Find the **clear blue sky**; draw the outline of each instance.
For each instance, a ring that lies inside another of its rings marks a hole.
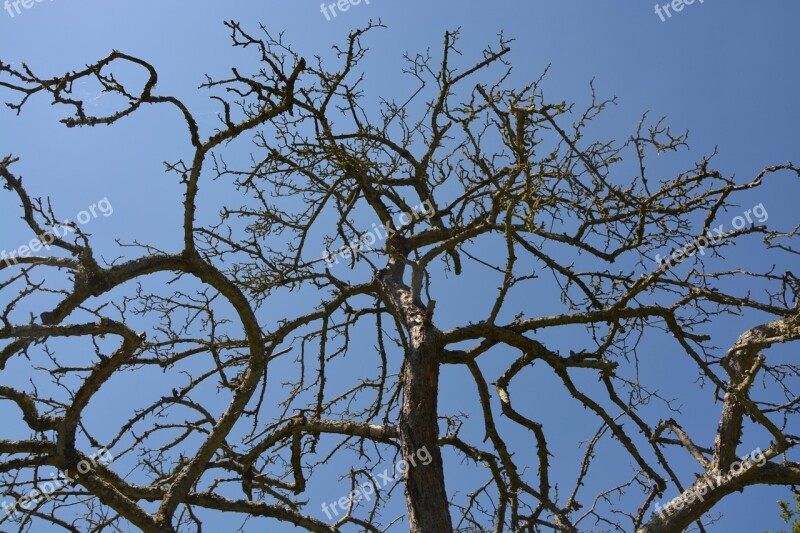
[[[692,152],[683,154],[685,168],[718,146],[717,166],[746,180],[764,166],[800,158],[800,103],[797,99],[800,3],[792,2],[697,1],[662,23],[651,2],[504,0],[496,2],[371,0],[327,21],[317,2],[305,0],[242,0],[234,2],[46,0],[12,16],[0,10],[0,60],[9,63],[27,62],[36,72],[53,75],[85,65],[116,49],[147,59],[160,71],[158,93],[177,96],[189,105],[208,133],[219,108],[196,88],[205,74],[224,75],[232,65],[247,63],[246,56],[232,50],[223,20],[234,19],[255,30],[259,21],[275,32],[285,30],[285,37],[301,54],[330,56],[330,45],[342,42],[350,30],[378,17],[389,27],[369,39],[373,67],[367,87],[392,92],[404,51],[439,50],[444,32],[461,26],[465,52],[477,53],[501,31],[516,40],[511,58],[519,84],[538,76],[546,65],[553,64],[546,86],[550,99],[585,102],[592,77],[601,96],[619,96],[619,105],[608,112],[596,133],[604,137],[623,138],[632,131],[642,112],[668,116],[675,129],[689,129]],[[187,156],[186,134],[177,114],[161,109],[146,110],[112,128],[67,129],[56,121],[65,113],[38,98],[17,118],[7,109],[0,110],[0,154],[17,153],[22,159],[16,166],[33,194],[52,196],[63,216],[71,216],[106,196],[115,208],[113,216],[93,221],[90,229],[104,253],[114,255],[113,239],[140,240],[172,251],[180,245],[180,188],[172,176],[164,175],[162,162]],[[720,508],[726,517],[709,531],[757,532],[780,527],[775,499],[788,496],[788,490],[755,490],[729,497]],[[764,204],[775,222],[797,223],[798,187],[788,185],[766,189],[753,199]],[[16,220],[17,200],[7,192],[0,194],[0,251],[19,247],[23,228]],[[472,390],[443,389],[442,408],[456,408]],[[725,347],[742,331],[723,325],[718,345]],[[596,427],[580,432],[561,416],[565,435],[589,438]],[[0,402],[0,421],[17,416],[11,406]],[[706,411],[697,408],[697,424],[701,427],[701,413],[715,419],[718,405]],[[263,522],[250,522],[244,531],[262,531]],[[112,105],[102,96],[93,102],[100,110]],[[684,420],[690,426],[695,407],[688,404]],[[451,489],[460,474],[449,471]],[[340,493],[315,495],[333,501]],[[224,521],[209,530],[225,531]],[[0,437],[9,427],[0,422]],[[87,87],[88,98],[100,96]],[[3,374],[0,382],[18,378]],[[664,361],[655,348],[654,360]]]

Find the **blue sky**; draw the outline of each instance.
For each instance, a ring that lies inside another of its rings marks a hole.
[[[305,0],[213,2],[198,0],[192,2],[45,0],[12,16],[0,10],[0,60],[17,65],[24,61],[38,73],[53,75],[81,67],[117,49],[150,61],[159,71],[158,93],[179,96],[199,119],[206,133],[213,127],[218,107],[196,88],[207,74],[221,76],[249,57],[230,48],[228,32],[221,22],[234,19],[255,30],[259,22],[279,33],[303,55],[331,57],[330,45],[342,42],[349,31],[379,17],[388,27],[369,38],[371,72],[365,88],[374,90],[373,100],[401,87],[402,52],[439,49],[444,31],[461,27],[465,57],[474,56],[500,32],[516,40],[510,60],[516,68],[512,80],[521,84],[538,77],[547,65],[552,65],[545,87],[550,99],[586,102],[589,82],[593,78],[600,95],[620,98],[594,130],[602,137],[626,138],[645,110],[656,116],[667,115],[675,130],[689,129],[691,149],[676,159],[678,167],[686,167],[718,147],[717,167],[745,181],[765,166],[800,159],[800,103],[797,99],[800,3],[697,1],[662,23],[651,2],[504,0],[493,3],[449,0],[439,2],[374,0],[353,7],[328,21],[317,3]],[[114,257],[113,238],[144,241],[169,250],[180,246],[180,185],[163,171],[163,161],[185,157],[188,147],[183,124],[174,112],[148,108],[111,128],[67,129],[57,121],[66,113],[37,98],[17,118],[9,109],[0,109],[0,152],[22,157],[14,170],[24,175],[31,194],[53,197],[62,216],[69,217],[106,197],[114,207],[114,215],[90,222],[99,250]],[[761,531],[780,527],[774,501],[789,491],[760,489],[729,497],[720,508],[726,517],[709,531]],[[761,190],[750,205],[763,201],[772,220],[785,226],[797,224],[798,185],[787,180]],[[25,241],[14,196],[0,193],[0,250],[12,250]],[[728,346],[741,332],[741,322],[720,324],[718,346]],[[443,389],[443,408],[457,408],[473,390]],[[674,365],[661,369],[667,356],[655,345],[653,370],[686,379]],[[588,437],[553,412],[553,423],[564,423],[564,439]],[[114,104],[87,85],[85,94],[101,111]],[[697,409],[697,432],[719,413],[712,405],[707,411]],[[465,316],[458,314],[458,293],[450,295],[453,324]],[[3,420],[17,415],[7,404],[0,403]],[[212,215],[219,206],[209,201],[200,214]],[[689,406],[686,424],[691,425],[694,406]],[[456,371],[443,385],[461,380]],[[339,494],[316,494],[333,501]],[[686,398],[693,398],[694,390],[686,386]],[[224,203],[224,190],[217,199]]]

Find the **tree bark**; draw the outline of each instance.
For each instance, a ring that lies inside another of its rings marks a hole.
[[[408,330],[410,344],[405,354],[403,377],[403,398],[399,428],[402,455],[407,465],[404,477],[410,531],[416,533],[449,533],[453,532],[445,483],[443,463],[438,443],[439,434],[438,421],[438,385],[440,357],[442,349],[441,332],[431,324],[431,314],[402,281],[403,267],[398,264],[391,264],[378,277],[386,302]],[[429,464],[423,464],[418,455],[420,451],[431,458]]]

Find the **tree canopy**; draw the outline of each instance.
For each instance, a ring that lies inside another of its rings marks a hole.
[[[800,177],[794,163],[777,164],[743,180],[714,169],[713,154],[669,175],[663,157],[679,158],[688,137],[645,115],[628,139],[596,139],[592,126],[613,101],[594,95],[584,108],[545,96],[545,74],[520,87],[512,81],[512,41],[502,36],[471,63],[459,48],[459,31],[448,32],[437,50],[406,55],[404,98],[374,95],[367,89],[366,40],[379,40],[378,23],[353,32],[337,50],[335,63],[298,55],[281,37],[228,21],[233,46],[258,57],[259,68],[210,77],[201,86],[219,106],[219,126],[207,133],[181,99],[159,93],[155,66],[119,50],[87,66],[52,77],[0,62],[0,87],[14,111],[49,102],[70,108],[66,127],[110,127],[150,106],[167,109],[159,119],[183,121],[188,150],[165,163],[166,174],[183,185],[181,250],[160,250],[146,242],[120,243],[117,259],[97,252],[87,231],[72,222],[66,231],[56,200],[32,197],[15,171],[16,155],[1,159],[0,176],[19,202],[21,214],[41,248],[0,263],[3,300],[0,359],[4,377],[18,365],[31,364],[37,377],[0,386],[0,399],[14,403],[30,432],[26,439],[0,440],[0,487],[25,504],[0,519],[24,527],[41,522],[76,532],[130,524],[146,532],[198,530],[209,511],[268,519],[311,531],[382,530],[404,518],[411,531],[682,531],[694,523],[702,531],[710,513],[724,497],[755,485],[800,485],[800,464],[794,461],[798,365],[776,346],[800,339],[800,284],[787,265],[796,261],[796,229],[767,225],[767,208],[753,195],[769,181]],[[693,432],[672,403],[667,381],[647,381],[679,358],[688,358],[696,373],[682,377],[720,411],[715,428]],[[99,424],[87,422],[86,411],[111,385],[156,371],[170,377],[172,391],[130,390],[130,403]],[[72,88],[89,79],[124,103],[111,115],[96,116]],[[200,214],[204,187],[224,183],[233,198],[213,220]],[[728,263],[723,254],[744,244],[775,265],[762,271]],[[733,317],[752,320],[734,344],[721,348],[714,335],[719,323]],[[53,467],[74,476],[74,485],[43,497],[44,471]],[[455,381],[474,401],[462,411],[441,408]],[[404,491],[407,517],[392,515],[387,506],[398,486]],[[591,428],[588,440],[564,444],[568,426]],[[448,310],[465,307],[475,319],[455,324]],[[326,488],[322,510],[308,503],[310,491]],[[144,83],[124,82],[121,73],[143,73]],[[96,449],[108,451],[114,462],[95,461]],[[555,410],[564,424],[540,421]],[[387,465],[401,471],[380,478]],[[273,305],[288,294],[290,307]]]

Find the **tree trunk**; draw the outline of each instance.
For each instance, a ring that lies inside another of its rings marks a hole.
[[[453,533],[444,477],[443,463],[438,443],[438,395],[439,357],[441,350],[440,332],[430,323],[430,316],[424,305],[413,297],[409,288],[402,283],[403,269],[401,265],[393,265],[382,272],[379,278],[386,301],[406,327],[410,338],[410,345],[405,355],[403,378],[403,398],[399,428],[402,454],[407,466],[404,475],[410,531],[416,533]],[[423,464],[420,455],[426,459],[430,457],[429,465]]]
[[[421,335],[425,340],[422,345],[411,348],[406,356],[404,373],[404,392],[399,430],[401,439],[402,453],[408,464],[405,482],[407,504],[409,512],[409,524],[411,532],[452,533],[452,528],[444,479],[443,463],[438,445],[438,422],[437,417],[439,365],[437,345],[434,332],[426,331]],[[419,455],[432,457],[428,465],[422,464]]]

